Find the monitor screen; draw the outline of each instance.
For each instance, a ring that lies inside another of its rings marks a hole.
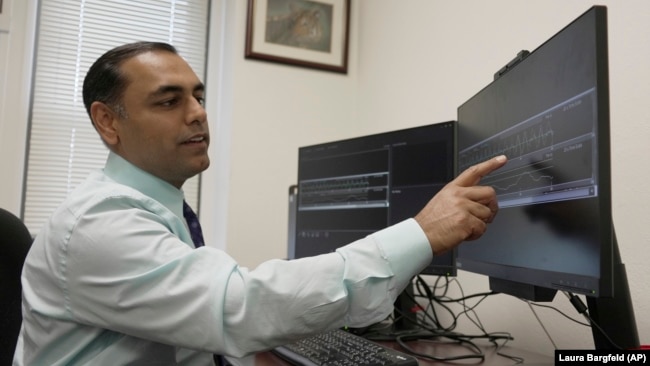
[[[494,187],[501,209],[484,235],[477,241],[461,245],[457,252],[457,268],[489,276],[491,290],[537,301],[551,301],[557,291],[563,291],[574,300],[581,294],[586,296],[590,321],[596,349],[638,348],[639,340],[625,267],[621,259],[612,221],[607,28],[607,8],[595,5],[531,53],[521,52],[518,57],[495,74],[495,80],[458,108],[458,171],[497,155],[504,154],[510,159],[504,167],[483,178],[482,183]]]
[[[458,169],[462,170],[474,164],[503,153],[510,159],[505,167],[485,177],[481,184],[491,185],[497,193],[500,211],[484,236],[477,241],[463,245],[458,249],[458,265],[460,269],[481,273],[491,277],[491,283],[515,285],[521,283],[596,297],[612,295],[612,262],[614,245],[611,210],[609,121],[606,7],[593,7],[525,57],[522,61],[500,76],[458,108]]]
[[[455,176],[455,122],[450,121],[303,147],[299,149],[298,181],[293,240],[293,257],[298,258],[332,252],[337,248],[416,215],[433,196]],[[456,276],[455,253],[452,251],[435,257],[423,274]]]

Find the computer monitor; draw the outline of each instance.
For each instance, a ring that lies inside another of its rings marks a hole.
[[[551,301],[558,290],[587,296],[591,315],[621,347],[638,347],[638,337],[627,283],[614,232],[611,210],[611,181],[607,31],[606,7],[596,6],[586,12],[532,52],[522,52],[516,60],[495,74],[495,80],[458,108],[458,171],[499,154],[506,154],[510,160],[503,168],[485,177],[481,183],[495,188],[501,210],[488,230],[478,241],[461,245],[458,250],[457,264],[459,269],[488,275],[493,290],[537,301]],[[612,345],[594,331],[594,338],[597,348],[608,348]],[[613,313],[599,316],[605,306]]]
[[[331,252],[344,245],[416,215],[435,194],[455,176],[455,142],[456,122],[450,121],[318,144],[299,148],[297,193],[294,193],[295,223],[290,224],[290,243],[290,258],[299,258]],[[421,274],[448,276],[456,276],[455,251],[450,252],[434,257],[430,265]]]
[[[332,252],[339,247],[357,240],[377,231],[416,215],[437,192],[455,176],[455,153],[456,121],[449,121],[308,146],[299,148],[298,185],[290,187],[289,196],[290,219],[289,226],[289,259],[298,258]],[[416,327],[416,313],[418,308],[413,295],[414,291],[412,283],[395,300],[395,320],[391,331],[409,330]],[[434,257],[432,261],[421,273],[425,275],[456,276],[455,250]]]

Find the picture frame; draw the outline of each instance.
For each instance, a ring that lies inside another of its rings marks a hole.
[[[255,59],[347,74],[348,69],[348,53],[350,10],[350,0],[248,0],[248,7],[245,52],[245,59]]]
[[[10,24],[10,11],[9,6],[11,2],[10,1],[6,1],[0,0],[0,32],[9,32]]]

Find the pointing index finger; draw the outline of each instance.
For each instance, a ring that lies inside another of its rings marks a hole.
[[[475,165],[469,168],[464,171],[454,180],[457,185],[467,187],[477,185],[483,177],[495,170],[503,166],[507,161],[506,155],[501,155],[491,159]]]

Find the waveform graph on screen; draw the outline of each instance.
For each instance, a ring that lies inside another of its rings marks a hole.
[[[375,173],[308,180],[302,181],[300,185],[301,192],[299,210],[349,209],[364,207],[388,207],[388,172],[377,172]]]
[[[597,169],[595,157],[597,147],[596,132],[596,101],[595,89],[589,89],[535,115],[527,118],[459,152],[459,167],[461,171],[475,164],[501,154],[506,155],[509,160],[506,166],[483,178],[482,184],[493,186],[497,194],[500,207],[505,207],[581,198],[592,197],[598,194]]]

